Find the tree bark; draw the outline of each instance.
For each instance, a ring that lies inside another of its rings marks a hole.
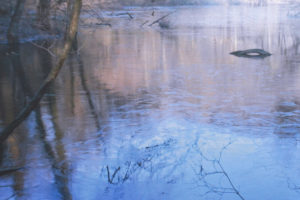
[[[7,33],[7,38],[9,43],[13,43],[18,42],[19,23],[24,9],[24,5],[26,0],[18,0],[15,7],[14,13],[11,19]]]
[[[37,9],[38,10],[37,15],[38,24],[42,30],[49,30],[51,29],[49,17],[50,15],[50,0],[39,0],[39,3]]]
[[[82,4],[82,0],[76,0],[74,3],[73,9],[71,17],[70,24],[67,35],[68,35],[67,39],[65,42],[62,52],[59,57],[59,59],[57,63],[53,69],[50,72],[47,77],[42,84],[39,89],[35,94],[34,96],[21,111],[17,116],[15,120],[13,121],[0,132],[0,145],[4,143],[9,136],[14,130],[17,127],[25,120],[39,103],[45,93],[49,87],[53,82],[59,73],[69,53],[72,46],[72,44],[77,32],[79,17]]]

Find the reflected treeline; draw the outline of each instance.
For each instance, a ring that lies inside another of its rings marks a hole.
[[[70,186],[69,180],[72,169],[69,165],[68,156],[70,152],[64,145],[70,145],[72,141],[83,141],[88,139],[90,134],[102,134],[104,130],[102,126],[110,121],[109,117],[112,110],[120,112],[124,111],[121,107],[131,101],[130,98],[121,95],[108,89],[101,83],[98,84],[102,86],[97,92],[93,87],[92,92],[88,84],[92,82],[86,78],[85,70],[93,69],[85,67],[80,54],[76,54],[76,47],[69,60],[70,68],[65,69],[62,77],[67,78],[59,78],[57,83],[48,91],[40,105],[33,113],[34,118],[30,118],[17,130],[15,135],[8,140],[7,149],[15,149],[1,155],[1,159],[6,160],[9,156],[15,162],[23,166],[27,166],[32,164],[27,163],[27,157],[36,156],[48,160],[58,194],[65,199],[72,199],[72,193],[69,188]],[[52,67],[52,57],[47,51],[43,51],[34,45],[28,44],[23,44],[20,48],[16,46],[8,52],[15,52],[2,61],[1,69],[6,71],[2,73],[1,86],[0,90],[3,95],[1,100],[10,100],[4,102],[0,112],[3,125],[10,122],[24,105],[28,98],[32,97],[33,93],[49,72]],[[36,170],[31,168],[21,172],[13,173],[15,190],[15,194],[21,196],[30,196],[30,192],[33,188],[27,186],[24,190],[24,176],[29,176]],[[35,124],[34,131],[42,147],[42,152],[33,152],[34,148],[24,141],[32,140],[32,128],[30,128],[32,122]],[[41,43],[44,48],[48,48],[51,44],[51,41]],[[30,52],[30,58],[26,55]],[[0,165],[5,166],[6,162]],[[147,94],[143,91],[142,95]],[[48,163],[42,163],[43,166]],[[31,74],[35,74],[34,78]],[[106,127],[105,131],[109,131]]]
[[[55,36],[62,35],[64,32],[68,22],[68,17],[71,15],[65,13],[71,13],[70,10],[65,12],[66,9],[67,1],[39,0],[12,0],[10,1],[4,0],[1,1],[0,10],[1,26],[0,39],[1,43],[15,43],[19,41],[31,41],[37,38],[49,38]]]
[[[42,142],[46,156],[50,161],[56,184],[59,192],[64,199],[72,199],[72,198],[68,189],[68,168],[66,160],[64,147],[62,143],[63,133],[60,129],[56,119],[56,107],[55,100],[51,99],[49,104],[46,104],[50,107],[48,109],[52,120],[53,128],[55,135],[55,147],[53,148],[46,138],[49,130],[45,129],[42,118],[43,114],[40,107],[37,107],[34,114],[36,118],[37,129],[40,133],[41,142]],[[37,87],[40,84],[37,82],[42,82],[44,78],[52,67],[52,64],[50,55],[36,49],[33,46],[25,45],[25,51],[29,49],[34,50],[34,48],[39,60],[35,63],[43,68],[40,72],[39,81],[36,79],[30,79],[28,75],[23,68],[23,62],[21,62],[21,55],[22,53],[15,42],[13,49],[14,54],[9,57],[10,58],[11,66],[13,78],[13,95],[14,99],[22,99],[26,101],[27,99],[32,97],[33,93],[32,84]],[[2,155],[1,159],[6,155],[6,162],[11,159],[19,165],[26,166],[26,157],[34,152],[28,151],[23,151],[30,147],[21,144],[29,137],[30,133],[24,130],[24,125],[18,132],[24,132],[26,133],[19,134],[18,137],[10,137],[6,146],[10,149],[15,150],[12,152],[8,152],[4,155]],[[13,174],[14,180],[13,186],[15,195],[20,196],[28,195],[28,191],[23,191],[24,172],[17,172]],[[12,101],[13,107],[18,109],[14,113],[16,114],[21,109],[25,102]],[[6,163],[1,163],[1,166],[5,166]],[[7,115],[2,118],[7,120]],[[46,49],[48,43],[44,43]],[[4,88],[5,91],[8,88]],[[20,147],[23,150],[19,150]],[[9,53],[12,49],[11,47]]]
[[[8,61],[4,63],[11,69],[11,76],[10,77],[12,81],[12,95],[11,95],[13,99],[12,104],[13,110],[7,113],[12,113],[12,117],[10,120],[14,119],[18,112],[26,102],[27,98],[33,95],[32,91],[28,83],[23,64],[21,60],[20,53],[21,55],[20,47],[18,43],[12,42],[7,49],[9,50],[7,52],[8,54],[12,53],[6,61]],[[23,133],[18,137],[12,137],[8,139],[8,143],[3,147],[3,153],[1,156],[1,161],[3,158],[4,162],[0,162],[0,166],[7,166],[9,162],[13,163],[18,166],[26,166],[26,160],[22,158],[26,155],[26,149],[23,143],[27,138]],[[25,175],[23,171],[18,171],[13,174],[13,182],[12,186],[13,190],[13,195],[20,198],[23,194],[25,180],[24,179]],[[20,132],[27,132],[20,129]],[[5,115],[3,119],[8,119]],[[7,120],[6,123],[10,123]]]

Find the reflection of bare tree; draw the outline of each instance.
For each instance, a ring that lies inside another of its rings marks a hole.
[[[14,100],[21,99],[24,99],[24,97],[32,95],[32,91],[30,87],[26,78],[22,63],[20,59],[20,49],[18,44],[16,43],[10,43],[10,50],[12,50],[15,54],[10,56],[10,61],[12,68],[13,73],[14,75],[13,92]],[[13,149],[11,153],[13,155],[15,162],[19,163],[21,162],[23,166],[25,161],[21,157],[24,156],[24,152],[21,152],[19,148],[20,146],[20,140],[24,139],[24,135],[20,138],[14,138],[10,139],[8,143],[11,149]],[[12,174],[13,175],[14,183],[11,187],[15,190],[14,191],[12,195],[15,196],[19,197],[22,195],[24,188],[24,172],[21,172],[17,171]],[[15,102],[14,103],[15,105],[19,105],[21,103]],[[20,98],[20,93],[22,93],[22,97]],[[18,90],[15,88],[20,88],[20,90],[16,91]],[[3,149],[4,151],[4,147],[2,147]],[[10,168],[13,169],[15,168]]]
[[[65,161],[65,156],[64,152],[65,152],[63,145],[61,141],[62,135],[60,130],[56,122],[53,121],[54,125],[55,132],[57,136],[56,140],[57,157],[55,154],[50,143],[46,140],[47,132],[45,128],[41,113],[39,106],[35,111],[36,120],[41,140],[48,158],[51,164],[51,167],[54,175],[55,183],[57,187],[59,192],[63,198],[64,199],[72,199],[72,196],[69,190],[68,185],[68,176],[67,171],[68,173],[68,167]]]
[[[113,185],[123,184],[127,181],[128,181],[136,174],[142,173],[144,171],[148,172],[152,177],[155,173],[157,173],[162,169],[159,167],[155,167],[156,158],[158,158],[166,152],[164,151],[168,151],[171,146],[175,141],[171,139],[169,139],[162,143],[151,146],[148,146],[143,149],[139,150],[142,152],[140,152],[143,156],[136,160],[131,160],[125,161],[123,165],[121,166],[116,166],[115,168],[111,166],[107,166],[103,168],[103,173],[106,174],[107,178],[109,184],[115,184]]]
[[[201,156],[204,161],[212,163],[214,170],[212,171],[206,171],[203,166],[204,165],[200,165],[200,169],[196,172],[197,177],[198,177],[200,182],[199,186],[207,188],[208,190],[204,195],[211,193],[218,194],[216,195],[222,196],[225,194],[236,194],[239,198],[243,200],[245,199],[240,193],[236,187],[233,183],[229,175],[225,170],[221,162],[221,160],[223,152],[231,143],[229,143],[223,147],[219,154],[219,157],[216,159],[210,159],[205,156],[199,149],[198,152]],[[216,186],[215,184],[208,182],[208,178],[212,176],[217,176],[221,176],[225,178],[229,184],[229,187]]]
[[[97,114],[95,106],[92,100],[92,96],[90,91],[87,85],[87,82],[85,78],[84,65],[79,51],[77,51],[78,49],[78,43],[77,38],[76,38],[73,44],[74,49],[77,53],[76,59],[77,59],[79,66],[79,70],[81,83],[82,87],[85,92],[86,96],[87,96],[88,104],[90,108],[91,113],[95,121],[96,127],[98,131],[100,130],[100,126],[98,114]]]
[[[68,168],[65,164],[64,149],[61,148],[62,144],[61,145],[62,132],[59,128],[58,124],[54,121],[53,121],[55,133],[57,134],[57,138],[58,142],[57,149],[58,159],[55,154],[50,143],[46,140],[47,130],[45,129],[41,114],[40,107],[35,108],[35,115],[38,128],[40,135],[41,140],[48,158],[51,164],[51,166],[54,176],[56,185],[58,188],[58,190],[64,199],[72,199],[68,187],[68,181],[66,173]],[[14,50],[17,54],[12,57],[12,64],[14,72],[17,82],[25,96],[32,97],[33,95],[33,91],[27,78],[19,55],[19,49],[15,48]],[[15,189],[14,195],[20,195],[22,194],[24,178],[22,173],[15,172],[14,177],[15,182],[13,185],[14,191]],[[52,66],[50,54],[39,51],[39,58],[41,58],[42,65],[44,70],[44,74],[47,74],[49,70]],[[51,115],[52,114],[57,112],[53,111],[52,105],[48,105],[50,106]],[[19,147],[19,144],[9,144],[15,147]],[[44,43],[44,47],[48,49],[47,43]],[[58,164],[60,163],[64,163],[63,165]],[[18,105],[17,103],[14,104]]]
[[[63,199],[72,199],[72,196],[69,190],[68,185],[68,166],[66,162],[65,163],[66,159],[64,145],[61,141],[64,135],[57,121],[57,116],[58,110],[57,112],[56,98],[54,97],[48,96],[49,114],[51,116],[53,126],[53,130],[55,133],[55,151],[53,150],[51,145],[46,138],[48,130],[45,129],[44,123],[42,119],[42,114],[39,106],[35,110],[35,115],[38,128],[43,145],[48,158],[51,164],[51,167],[54,175],[55,183],[58,188],[59,193],[62,195]],[[39,58],[40,56],[45,76],[47,73],[48,75],[48,70],[52,67],[51,56],[47,53],[41,52]],[[44,43],[44,48],[48,48],[50,44],[48,43]],[[55,94],[55,89],[54,91],[51,87],[49,92]]]
[[[70,77],[70,96],[71,100],[70,98],[71,111],[72,115],[74,115],[75,101],[75,97],[74,99],[75,95],[75,87],[74,72],[73,59],[70,59],[69,65],[70,73],[69,71]]]
[[[41,85],[38,91],[36,92],[34,97],[28,102],[24,108],[18,115],[14,121],[13,121],[6,127],[1,131],[0,136],[0,142],[1,144],[5,142],[5,141],[17,126],[23,122],[30,114],[39,103],[43,96],[47,90],[52,84],[58,75],[70,51],[72,45],[73,39],[74,39],[77,32],[78,23],[80,15],[81,5],[82,7],[82,1],[80,0],[76,0],[74,3],[73,10],[68,31],[68,36],[56,65],[52,69],[50,73],[49,73],[47,77]]]
[[[300,110],[300,104],[297,100],[291,101],[285,101],[283,100],[278,103],[277,104],[275,108],[276,112],[276,123],[277,127],[275,131],[275,133],[280,135],[283,136],[293,136],[298,133],[299,133],[300,128],[299,123],[299,115],[298,111]]]
[[[37,93],[33,96],[31,101],[27,103],[25,107],[11,124],[10,124],[1,132],[0,137],[0,146],[2,146],[8,137],[12,132],[35,108],[38,104],[46,90],[50,88],[51,84],[58,74],[71,48],[71,45],[77,31],[78,20],[81,7],[81,0],[75,0],[72,16],[70,23],[70,27],[68,31],[68,37],[59,60],[56,66],[52,70],[42,85]],[[58,185],[63,187],[59,187],[62,195],[66,199],[71,199],[71,196],[67,186],[68,184],[68,179],[65,178],[64,174],[66,174],[68,167],[64,161],[66,160],[64,147],[61,141],[63,134],[55,120],[53,120],[53,123],[56,136],[56,147],[58,159],[64,163],[59,167],[61,173],[55,173],[57,184]],[[17,5],[15,13],[12,19],[10,27],[7,36],[8,40],[14,40],[9,43],[14,43],[14,41],[17,37],[17,33],[16,26],[19,22],[21,15],[19,10],[25,5],[20,3],[25,2],[20,0]],[[23,189],[23,184],[24,180],[23,173],[16,172],[15,183],[14,188],[18,196]],[[16,71],[20,74],[21,79],[21,86],[26,95],[32,96],[32,93],[30,87],[27,87],[27,81],[25,80],[25,76],[19,65]],[[50,108],[52,116],[55,116],[57,112]],[[14,149],[18,149],[20,144],[13,144]],[[54,161],[53,168],[59,166]],[[49,144],[46,148],[49,154]],[[9,141],[15,138],[9,138],[8,142]],[[39,116],[39,111],[37,111],[37,116]],[[53,154],[50,153],[54,159]],[[26,137],[24,135],[20,137]],[[21,177],[17,176],[21,174]],[[20,60],[18,63],[21,64]],[[15,159],[19,160],[18,158]]]
[[[120,185],[124,184],[128,181],[133,180],[133,177],[143,177],[143,175],[148,174],[149,178],[152,177],[157,176],[161,179],[168,179],[167,183],[171,183],[176,182],[175,174],[178,168],[185,165],[188,159],[189,154],[193,151],[197,153],[200,157],[199,162],[197,161],[196,165],[199,166],[199,170],[194,170],[197,181],[197,184],[203,197],[212,193],[221,197],[226,194],[234,194],[242,200],[245,199],[236,187],[227,171],[225,169],[221,161],[223,152],[232,143],[229,143],[222,148],[217,159],[208,159],[197,146],[196,143],[183,153],[176,161],[169,164],[162,164],[161,161],[166,158],[168,152],[173,151],[173,146],[177,143],[172,138],[163,143],[147,147],[139,150],[143,156],[135,160],[129,160],[124,162],[123,165],[112,166],[106,165],[101,172],[105,174],[108,183],[114,185]],[[215,181],[214,181],[209,178],[217,176],[226,180],[226,186],[220,185]],[[192,159],[196,159],[194,155]],[[160,172],[164,171],[164,173]]]

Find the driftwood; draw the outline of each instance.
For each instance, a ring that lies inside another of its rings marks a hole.
[[[267,57],[272,55],[272,54],[262,49],[250,49],[246,50],[243,50],[231,52],[230,54],[234,55],[238,57],[256,58],[262,58]]]

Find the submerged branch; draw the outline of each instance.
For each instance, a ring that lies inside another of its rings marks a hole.
[[[221,163],[220,162],[219,160],[218,163],[218,164],[221,169],[221,170],[228,181],[235,194],[239,196],[241,198],[239,199],[245,200],[245,199],[240,193],[235,186],[232,181],[228,174],[224,169]]]
[[[108,181],[110,184],[114,184],[113,180],[114,180],[115,177],[118,172],[119,170],[120,172],[121,167],[120,169],[120,165],[117,169],[116,168],[112,176],[110,176],[110,171],[108,166],[106,166],[107,171],[107,175]]]
[[[13,121],[0,132],[0,144],[4,143],[5,141],[14,130],[17,127],[24,121],[39,103],[42,98],[49,87],[53,82],[57,76],[61,69],[69,53],[72,46],[72,44],[77,32],[79,17],[82,4],[82,0],[76,0],[74,4],[73,10],[70,23],[70,27],[69,27],[67,35],[67,39],[64,45],[64,47],[61,54],[60,53],[59,59],[56,65],[50,72],[48,76],[41,85],[39,89],[35,94],[34,96],[21,111],[17,116],[15,120]]]

